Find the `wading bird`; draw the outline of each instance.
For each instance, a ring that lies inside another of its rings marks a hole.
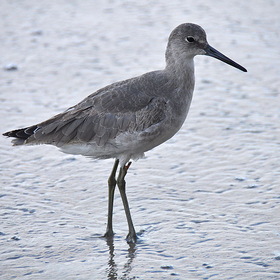
[[[166,51],[166,65],[165,69],[146,73],[140,76],[111,84],[93,93],[76,105],[57,115],[41,123],[28,127],[7,132],[2,135],[16,138],[12,141],[16,145],[50,144],[59,148],[65,153],[82,155],[100,159],[114,158],[115,162],[108,180],[109,191],[107,228],[105,238],[114,236],[112,221],[114,193],[117,184],[121,195],[128,223],[129,231],[126,242],[136,242],[137,236],[131,217],[125,187],[125,177],[130,166],[130,160],[142,158],[145,152],[150,150],[168,140],[178,132],[185,120],[191,103],[195,83],[194,72],[194,62],[193,58],[197,55],[207,55],[218,59],[245,72],[245,68],[228,58],[208,44],[205,31],[199,25],[188,23],[184,23],[175,28],[170,35]],[[120,166],[119,173],[116,178],[117,167]]]

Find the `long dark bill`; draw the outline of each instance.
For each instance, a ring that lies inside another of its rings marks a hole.
[[[206,54],[207,55],[213,57],[226,63],[242,71],[247,72],[247,70],[243,67],[232,60],[221,53],[220,52],[209,45],[208,45],[206,49],[205,48]]]

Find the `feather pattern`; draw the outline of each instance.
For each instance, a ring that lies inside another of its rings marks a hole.
[[[122,133],[132,133],[144,131],[146,129],[161,122],[165,118],[164,111],[167,106],[167,101],[160,95],[162,86],[166,89],[169,85],[169,79],[160,71],[156,71],[145,74],[139,77],[116,83],[99,90],[86,98],[76,105],[46,121],[30,127],[16,131],[17,137],[24,139],[26,144],[51,144],[60,147],[73,143],[92,143],[102,147]],[[159,79],[161,83],[154,85],[154,79],[156,75]]]

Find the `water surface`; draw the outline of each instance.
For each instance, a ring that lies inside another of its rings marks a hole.
[[[7,139],[1,137],[1,259],[0,263],[1,279],[53,279],[78,280],[155,279],[280,279],[279,213],[280,155],[279,62],[279,1],[218,1],[173,1],[170,5],[163,1],[121,1],[60,1],[50,5],[44,1],[1,1],[1,82],[1,132],[39,122],[73,105],[89,94],[106,84],[164,67],[164,53],[168,35],[173,28],[183,22],[194,22],[203,26],[208,34],[209,43],[248,69],[248,73],[244,73],[209,57],[196,57],[196,87],[193,101],[187,121],[179,133],[168,142],[147,153],[147,158],[132,164],[127,177],[127,190],[136,231],[141,232],[140,241],[134,247],[123,240],[128,232],[120,195],[116,194],[114,214],[114,228],[116,235],[112,243],[100,238],[105,231],[107,207],[107,179],[114,160],[97,161],[81,157],[62,154],[56,148],[47,146],[13,147]]]

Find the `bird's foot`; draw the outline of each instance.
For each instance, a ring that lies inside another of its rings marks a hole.
[[[111,230],[107,230],[103,236],[105,238],[113,238],[115,233]]]
[[[129,232],[126,238],[127,243],[131,244],[135,244],[137,241],[138,237],[136,233],[134,231],[133,233]]]

